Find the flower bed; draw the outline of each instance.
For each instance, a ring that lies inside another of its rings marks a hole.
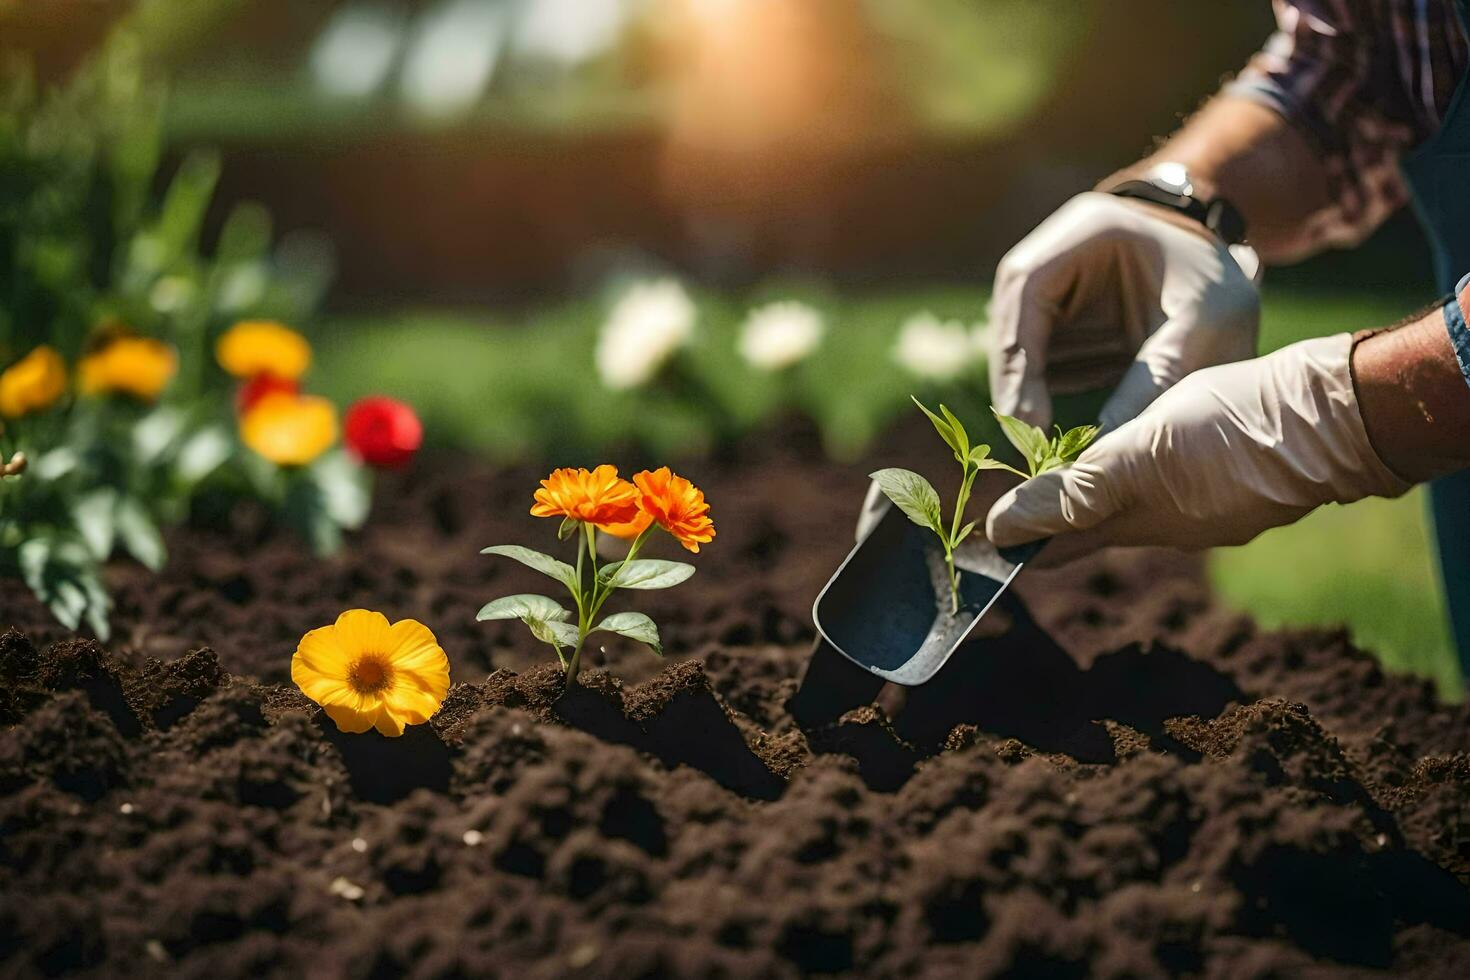
[[[171,535],[172,564],[157,577],[131,564],[112,568],[117,603],[111,652],[66,633],[16,582],[0,583],[8,631],[0,641],[0,894],[0,973],[259,976],[269,973],[562,976],[871,974],[890,975],[1253,973],[1362,966],[1458,977],[1470,972],[1470,710],[1436,703],[1426,683],[1388,676],[1339,634],[1268,635],[1212,606],[1194,561],[1154,554],[1023,576],[1011,630],[965,649],[935,684],[851,713],[828,730],[800,733],[785,711],[813,637],[807,604],[848,546],[864,470],[818,462],[798,433],[700,476],[721,530],[698,574],[678,589],[639,596],[662,632],[665,663],[623,636],[589,643],[580,687],[565,688],[560,668],[518,622],[475,622],[486,597],[542,587],[535,572],[476,551],[483,542],[531,540],[548,525],[526,513],[532,471],[494,473],[458,459],[383,479],[368,528],[340,558],[318,561],[246,504],[228,521]],[[400,738],[344,734],[289,684],[290,657],[303,633],[356,605],[427,623],[449,656],[455,682],[439,715]],[[947,463],[918,418],[875,463],[940,473]],[[664,537],[648,553],[676,559],[683,550]]]

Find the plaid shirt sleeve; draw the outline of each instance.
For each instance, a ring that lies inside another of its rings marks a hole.
[[[1403,83],[1405,55],[1425,58],[1425,77],[1435,79],[1434,52],[1426,46],[1420,55],[1418,39],[1432,29],[1445,29],[1427,9],[1431,4],[1384,3],[1379,0],[1272,0],[1278,27],[1264,48],[1224,92],[1266,104],[1300,127],[1319,149],[1325,164],[1332,203],[1308,222],[1303,242],[1308,251],[1356,245],[1406,202],[1408,194],[1397,164],[1402,154],[1429,136],[1437,125],[1435,92],[1427,102]]]

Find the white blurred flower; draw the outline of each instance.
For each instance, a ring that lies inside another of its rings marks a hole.
[[[742,327],[738,343],[738,352],[753,368],[769,372],[776,372],[792,366],[810,356],[821,343],[826,325],[817,309],[795,301],[773,303],[751,311]]]
[[[926,311],[910,316],[901,327],[893,355],[899,365],[915,376],[940,381],[951,380],[965,372],[974,362],[977,352],[976,342],[968,328],[958,321],[945,321]]]
[[[599,336],[594,355],[597,370],[604,384],[614,390],[636,388],[649,382],[668,359],[692,339],[697,312],[695,305],[679,282],[671,279],[636,284],[615,304]]]
[[[987,323],[978,323],[974,326],[971,336],[976,356],[983,360],[988,359],[991,342],[993,338],[993,330],[991,324]]]

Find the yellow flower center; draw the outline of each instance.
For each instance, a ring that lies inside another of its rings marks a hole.
[[[347,675],[348,683],[358,695],[371,695],[378,694],[392,685],[393,679],[393,669],[385,657],[379,654],[371,653],[362,656],[352,664]]]

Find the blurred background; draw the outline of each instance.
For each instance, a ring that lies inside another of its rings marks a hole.
[[[99,168],[141,176],[144,192],[196,209],[203,252],[245,222],[270,222],[273,265],[317,311],[311,329],[321,351],[315,384],[340,399],[382,389],[415,402],[432,442],[504,461],[586,462],[601,447],[632,442],[663,452],[703,452],[801,418],[829,454],[854,463],[904,415],[909,392],[938,394],[981,418],[986,404],[979,341],[967,344],[963,372],[929,371],[925,353],[981,334],[995,260],[1062,200],[1143,153],[1258,49],[1273,25],[1268,0],[175,0],[0,0],[0,51],[7,81],[0,159],[0,194],[30,179],[23,114],[66,102],[67,145],[47,166],[79,153]],[[1432,676],[1452,696],[1460,691],[1428,560],[1421,497],[1332,509],[1211,560],[1221,597],[1270,624],[1347,624],[1392,666]],[[1427,250],[1411,220],[1400,215],[1363,248],[1268,274],[1263,346],[1392,321],[1433,299]],[[613,309],[638,282],[673,284],[697,321],[674,382],[624,387],[599,381],[592,353]],[[796,368],[761,372],[737,352],[749,311],[780,300],[820,317],[827,341]],[[148,302],[179,302],[153,282]]]

